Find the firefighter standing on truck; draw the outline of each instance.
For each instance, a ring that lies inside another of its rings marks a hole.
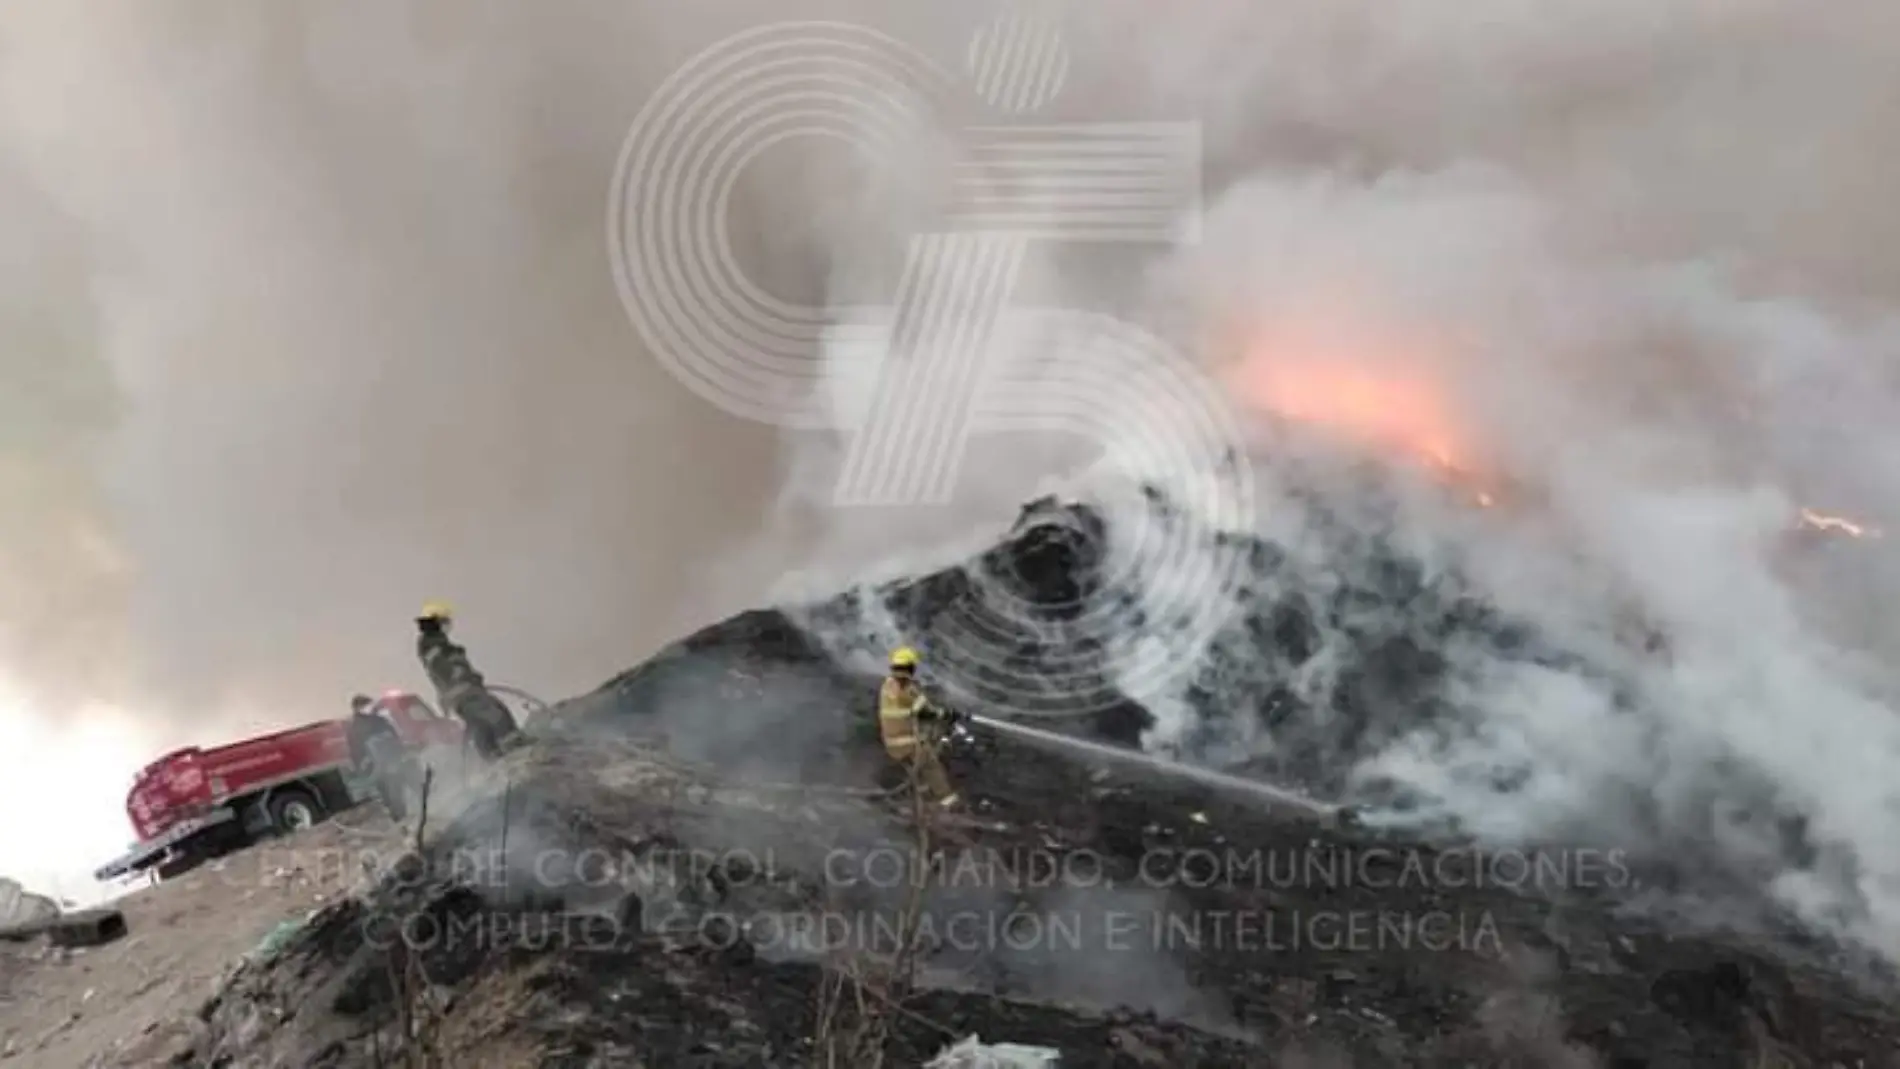
[[[893,651],[889,659],[889,673],[880,687],[878,719],[881,739],[888,755],[914,773],[919,784],[944,808],[954,807],[959,801],[959,796],[950,784],[940,759],[938,730],[956,719],[954,712],[940,708],[926,696],[916,678],[919,655],[906,645]]]
[[[485,680],[472,666],[464,648],[454,643],[448,634],[453,621],[451,608],[440,602],[429,602],[416,620],[418,631],[417,654],[444,707],[464,722],[469,740],[483,759],[493,761],[519,739],[519,729],[510,710],[486,688]]]

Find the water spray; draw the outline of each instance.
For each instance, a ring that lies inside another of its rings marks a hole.
[[[1256,781],[1178,762],[1123,748],[980,715],[965,715],[964,721],[1033,747],[1084,756],[1102,762],[1140,770],[1167,778],[1188,780],[1256,805],[1336,825],[1356,824],[1356,813],[1349,807],[1325,803],[1294,792]]]

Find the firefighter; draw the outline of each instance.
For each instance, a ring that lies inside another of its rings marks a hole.
[[[939,755],[940,730],[955,722],[955,713],[938,706],[925,695],[916,677],[919,657],[913,648],[906,646],[892,651],[889,660],[889,673],[881,685],[879,699],[879,726],[881,739],[887,753],[893,760],[909,767],[925,790],[945,809],[958,805],[959,796],[950,784]]]
[[[486,688],[485,680],[472,666],[464,649],[448,638],[453,621],[451,608],[440,602],[427,603],[416,621],[418,629],[417,654],[444,707],[463,721],[469,740],[483,759],[492,761],[520,740],[519,728],[510,710]]]
[[[351,700],[352,715],[348,725],[347,736],[352,765],[357,774],[373,778],[378,794],[393,821],[404,821],[407,814],[407,790],[415,772],[412,758],[392,724],[374,712],[374,700],[366,695],[357,695]]]

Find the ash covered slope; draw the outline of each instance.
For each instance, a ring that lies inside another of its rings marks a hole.
[[[897,637],[923,644],[946,686],[976,708],[1023,709],[1023,695],[998,693],[981,665],[958,661],[966,651],[946,639],[986,599],[1006,599],[1020,630],[1013,635],[1020,677],[1041,662],[1096,663],[1103,671],[1072,729],[1131,746],[1155,721],[1139,702],[1116,693],[1111,665],[1085,619],[1089,602],[1126,597],[1097,581],[1111,533],[1100,511],[1045,499],[1026,508],[1015,529],[990,551],[960,566],[794,609],[753,611],[705,629],[570,705],[567,714],[596,724],[661,733],[673,752],[752,780],[867,781],[883,763],[874,746],[863,745],[878,655]],[[1369,786],[1349,776],[1356,762],[1407,732],[1461,730],[1455,650],[1598,677],[1613,688],[1616,678],[1481,602],[1446,569],[1433,576],[1357,524],[1342,521],[1325,530],[1331,552],[1355,560],[1357,581],[1312,582],[1283,548],[1258,539],[1209,536],[1246,560],[1258,587],[1239,592],[1236,619],[1210,650],[1187,699],[1199,704],[1204,734],[1179,746],[1189,756],[1219,755],[1223,740],[1272,734],[1277,744],[1247,766],[1264,776],[1331,795],[1365,798]],[[1762,951],[1763,937],[1667,936],[1645,923],[1613,917],[1622,893],[1563,905],[1506,898],[1504,940],[1514,946],[1549,949],[1561,966],[1549,992],[1581,1041],[1628,1064],[1675,1063],[1658,1050],[1688,1051],[1715,1032],[1777,1036],[1811,1055],[1841,1041],[1822,1032],[1886,1028],[1852,1018],[1855,997],[1827,972],[1840,960],[1835,948],[1790,932],[1779,915],[1780,950]],[[1110,795],[1055,758],[1005,751],[968,784],[1030,842],[1079,842],[1127,861],[1155,845],[1152,835],[1192,833],[1208,801],[1147,785]],[[1775,914],[1727,860],[1659,824],[1631,830],[1629,861],[1651,885],[1598,890],[1655,890],[1657,882],[1726,894],[1724,920]],[[1352,957],[1345,972],[1378,977],[1360,1005],[1408,1005],[1428,989],[1434,1015],[1455,1004],[1477,1012],[1469,975],[1452,958]],[[1370,842],[1268,824],[1229,812],[1215,842],[1288,852]],[[1284,685],[1311,658],[1321,629],[1351,637],[1354,645],[1323,705]],[[1469,912],[1465,900],[1442,889],[1363,901],[1372,910]],[[1278,890],[1239,904],[1308,913],[1343,908],[1333,894]],[[1204,978],[1221,1000],[1252,998],[1234,978],[1244,972],[1261,982],[1285,961]],[[1802,843],[1799,815],[1770,809],[1762,814],[1813,867],[1821,858]],[[1723,787],[1741,796],[1758,786],[1732,766]],[[1501,796],[1509,796],[1514,769],[1486,769]],[[1325,979],[1326,964],[1295,965],[1300,982]],[[1634,642],[1661,657],[1659,635],[1639,631]],[[1174,515],[1160,495],[1149,493],[1146,504],[1162,517]],[[1790,1033],[1788,1013],[1810,1023]],[[1060,713],[1056,694],[1039,711]],[[1783,1023],[1749,1022],[1756,1011]],[[1630,701],[1624,715],[1647,716]]]
[[[1156,722],[1143,704],[1118,693],[1111,641],[1090,628],[1090,604],[1140,605],[1098,578],[1117,547],[1101,511],[1040,501],[995,548],[962,566],[788,611],[750,611],[692,636],[543,720],[535,747],[509,760],[510,787],[461,816],[425,849],[429,879],[388,879],[360,901],[326,910],[275,960],[246,966],[212,1006],[198,1056],[209,1064],[372,1065],[399,1055],[401,1006],[425,1007],[428,1042],[455,1064],[812,1065],[825,960],[787,932],[785,917],[835,918],[850,940],[889,950],[873,918],[890,916],[901,890],[868,877],[870,856],[915,845],[908,814],[870,789],[887,765],[868,731],[877,653],[899,635],[922,644],[960,699],[980,708],[1059,715],[1062,691],[1019,695],[996,687],[1048,664],[1080,696],[1072,729],[1132,745]],[[1501,876],[1464,845],[1408,843],[1391,832],[1326,830],[1235,807],[1184,783],[1122,780],[1063,757],[1004,745],[964,777],[969,793],[990,803],[984,821],[936,829],[944,860],[923,901],[930,951],[882,1049],[898,1064],[914,1064],[963,1035],[1060,1048],[1068,1065],[1240,1065],[1315,1053],[1365,1065],[1892,1066],[1900,1038],[1891,989],[1845,978],[1833,947],[1797,937],[1736,936],[1667,922],[1652,904],[1649,859],[1550,850],[1528,881]],[[1330,533],[1368,582],[1314,583],[1281,546],[1216,535],[1256,579],[1189,692],[1208,735],[1281,741],[1256,768],[1331,793],[1361,789],[1345,770],[1409,730],[1459,731],[1457,649],[1585,674],[1597,670],[1477,602],[1442,568],[1433,579],[1349,522]],[[1327,703],[1284,692],[1274,682],[1298,671],[1321,628],[1353,639]],[[988,599],[1004,601],[1015,662],[999,672],[953,640]],[[418,978],[397,998],[388,934],[419,916]],[[507,879],[451,863],[506,843]],[[585,876],[558,863],[592,848],[607,868]],[[745,871],[700,871],[696,860],[738,852]],[[1187,737],[1181,749],[1217,756],[1221,739]],[[1694,855],[1666,875],[1703,874]],[[677,877],[655,881],[641,859]]]
[[[668,704],[655,700],[703,674],[710,662],[794,673],[853,690],[827,696],[835,713],[863,704],[863,677],[874,674],[881,650],[899,639],[922,647],[934,683],[979,706],[1021,709],[1026,703],[1106,740],[1137,746],[1155,719],[1136,699],[1119,691],[1100,636],[1083,619],[1093,601],[1134,599],[1127,592],[1105,589],[1099,577],[1110,528],[1097,509],[1050,498],[1027,505],[1007,538],[972,560],[923,576],[852,590],[828,601],[786,609],[754,611],[704,629],[609,683],[586,701],[645,711]],[[1420,689],[1444,670],[1420,639],[1464,624],[1480,630],[1486,614],[1473,602],[1425,603],[1436,596],[1394,560],[1390,577],[1395,588],[1383,597],[1418,601],[1420,635],[1368,635],[1363,659],[1346,687],[1341,738],[1352,739],[1369,730],[1372,710],[1401,704],[1411,713],[1430,698]],[[1312,654],[1313,612],[1347,613],[1351,598],[1383,596],[1378,591],[1340,589],[1332,606],[1284,601],[1243,615],[1227,650],[1216,650],[1215,658],[1259,663],[1258,678],[1295,669]],[[1093,667],[1075,691],[1053,689],[1044,697],[996,688],[997,667],[976,662],[946,629],[964,627],[975,616],[1004,626],[985,646],[1005,648],[1010,666],[1030,674],[1059,659],[1071,681]],[[1194,695],[1216,720],[1256,714],[1275,724],[1302,719],[1290,694],[1270,690],[1217,697],[1241,699],[1214,709],[1215,694],[1203,688]],[[1252,571],[1264,579],[1277,568],[1276,549],[1264,541],[1221,538],[1228,551],[1248,557]],[[1158,493],[1147,498],[1164,517],[1169,510]]]
[[[1590,887],[1552,898],[1454,880],[1455,854],[1417,854],[1436,879],[1405,881],[1391,864],[1364,862],[1343,879],[1192,870],[1193,857],[1370,857],[1375,841],[1278,822],[1164,785],[1121,782],[1059,759],[1005,749],[972,778],[1001,820],[934,829],[941,857],[921,909],[928,947],[917,992],[890,1014],[885,1065],[915,1065],[961,1036],[1059,1048],[1065,1066],[1243,1066],[1313,1055],[1355,1065],[1876,1066],[1895,1064],[1900,1018],[1827,973],[1716,940],[1674,938],[1638,921],[1619,920]],[[569,718],[506,763],[510,785],[463,814],[364,896],[325,909],[271,959],[246,964],[210,1005],[192,1064],[365,1066],[399,1063],[420,1044],[452,1065],[811,1066],[825,974],[817,950],[854,940],[874,952],[891,948],[869,917],[890,917],[907,895],[872,859],[917,843],[905,811],[868,792],[756,782],[681,761],[640,731],[639,708]],[[701,710],[766,703],[788,647],[764,645],[755,659],[700,666]],[[797,917],[837,919],[845,933],[811,945],[788,935]],[[466,865],[505,850],[506,866]],[[863,970],[869,955],[829,958]],[[1026,858],[1052,859],[1042,876]],[[741,625],[769,640],[755,617]],[[667,700],[691,703],[683,684]]]
[[[1506,618],[1446,570],[1434,574],[1358,524],[1309,502],[1325,555],[1353,567],[1318,575],[1280,546],[1256,536],[1206,532],[1206,552],[1231,559],[1242,583],[1220,595],[1234,604],[1230,618],[1181,678],[1180,695],[1192,727],[1157,741],[1155,713],[1118,683],[1114,628],[1158,636],[1176,625],[1146,616],[1139,593],[1107,578],[1116,532],[1102,509],[1050,497],[1027,505],[1008,534],[975,558],[933,573],[852,591],[816,604],[748,613],[705,629],[602,687],[587,703],[636,710],[670,709],[675,688],[699,686],[708,667],[791,674],[787,700],[730,719],[752,725],[754,715],[808,724],[862,713],[882,653],[900,640],[922,647],[932,682],[972,709],[1003,716],[1022,715],[1126,746],[1148,745],[1188,759],[1241,766],[1264,777],[1359,801],[1394,797],[1392,785],[1354,781],[1353,771],[1400,737],[1427,729],[1457,731],[1459,714],[1450,694],[1460,668],[1451,651],[1596,675],[1613,684],[1611,675],[1539,638],[1531,624]],[[1141,522],[1194,527],[1157,489],[1143,489]],[[1294,686],[1323,657],[1327,662],[1324,688]],[[1517,770],[1500,767],[1490,773],[1504,792]],[[966,639],[974,625],[984,629],[979,642]]]
[[[1647,701],[1631,666],[1654,670],[1668,661],[1667,638],[1633,616],[1603,629],[1616,648],[1588,654],[1561,646],[1530,621],[1503,613],[1462,576],[1455,556],[1426,563],[1395,542],[1376,473],[1358,496],[1297,490],[1305,544],[1283,545],[1256,534],[1207,530],[1152,486],[1113,506],[1042,499],[1024,508],[1015,526],[986,551],[940,570],[790,608],[751,612],[703,630],[588,696],[589,707],[656,713],[690,755],[723,764],[736,760],[773,775],[808,774],[835,764],[839,741],[864,727],[883,653],[899,641],[922,646],[932,682],[965,707],[1235,771],[1378,811],[1385,824],[1434,838],[1464,836],[1472,808],[1531,811],[1548,775],[1571,775],[1564,754],[1498,745],[1498,680],[1519,676],[1590,691],[1621,738],[1665,738],[1676,729],[1667,710]],[[1807,811],[1763,770],[1705,738],[1701,765],[1622,769],[1623,781],[1587,780],[1588,803],[1540,811],[1511,843],[1582,842],[1639,855],[1673,885],[1729,899],[1727,916],[1777,914],[1792,907],[1772,890],[1800,883],[1829,909],[1804,911],[1803,922],[1844,936],[1867,914],[1850,848],[1813,837]],[[1192,541],[1239,581],[1225,591],[1221,628],[1198,643],[1178,641],[1193,622],[1157,617],[1127,567],[1129,528]],[[1125,694],[1120,669],[1135,642],[1174,641],[1184,668],[1160,693]],[[774,681],[762,703],[740,698],[708,708],[709,673],[767,674]],[[1394,777],[1393,754],[1416,755],[1431,776]],[[1432,787],[1455,788],[1460,806],[1442,805]],[[767,755],[755,743],[762,731],[780,743]]]

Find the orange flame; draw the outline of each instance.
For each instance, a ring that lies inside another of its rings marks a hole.
[[[1484,474],[1476,444],[1444,390],[1424,371],[1420,344],[1352,330],[1343,333],[1336,323],[1322,334],[1282,332],[1252,335],[1234,375],[1234,388],[1247,406],[1280,418],[1318,428],[1360,447],[1416,463],[1481,507],[1493,507],[1499,498],[1495,480]]]
[[[1398,449],[1443,467],[1457,467],[1461,451],[1451,421],[1436,393],[1420,382],[1378,375],[1353,367],[1263,361],[1249,364],[1242,380],[1247,399],[1258,407],[1288,419],[1325,426],[1370,446]]]
[[[1480,462],[1475,438],[1465,431],[1448,396],[1424,373],[1397,369],[1419,367],[1419,346],[1375,339],[1365,334],[1295,335],[1283,332],[1276,336],[1254,333],[1232,378],[1241,400],[1254,409],[1287,420],[1322,428],[1359,446],[1418,463],[1476,507],[1490,509],[1511,498],[1502,479]],[[1854,519],[1802,507],[1796,529],[1860,539],[1882,539],[1883,531]]]
[[[1880,530],[1841,516],[1825,514],[1805,507],[1800,510],[1800,527],[1835,534],[1844,534],[1855,539],[1878,538],[1883,537]]]

